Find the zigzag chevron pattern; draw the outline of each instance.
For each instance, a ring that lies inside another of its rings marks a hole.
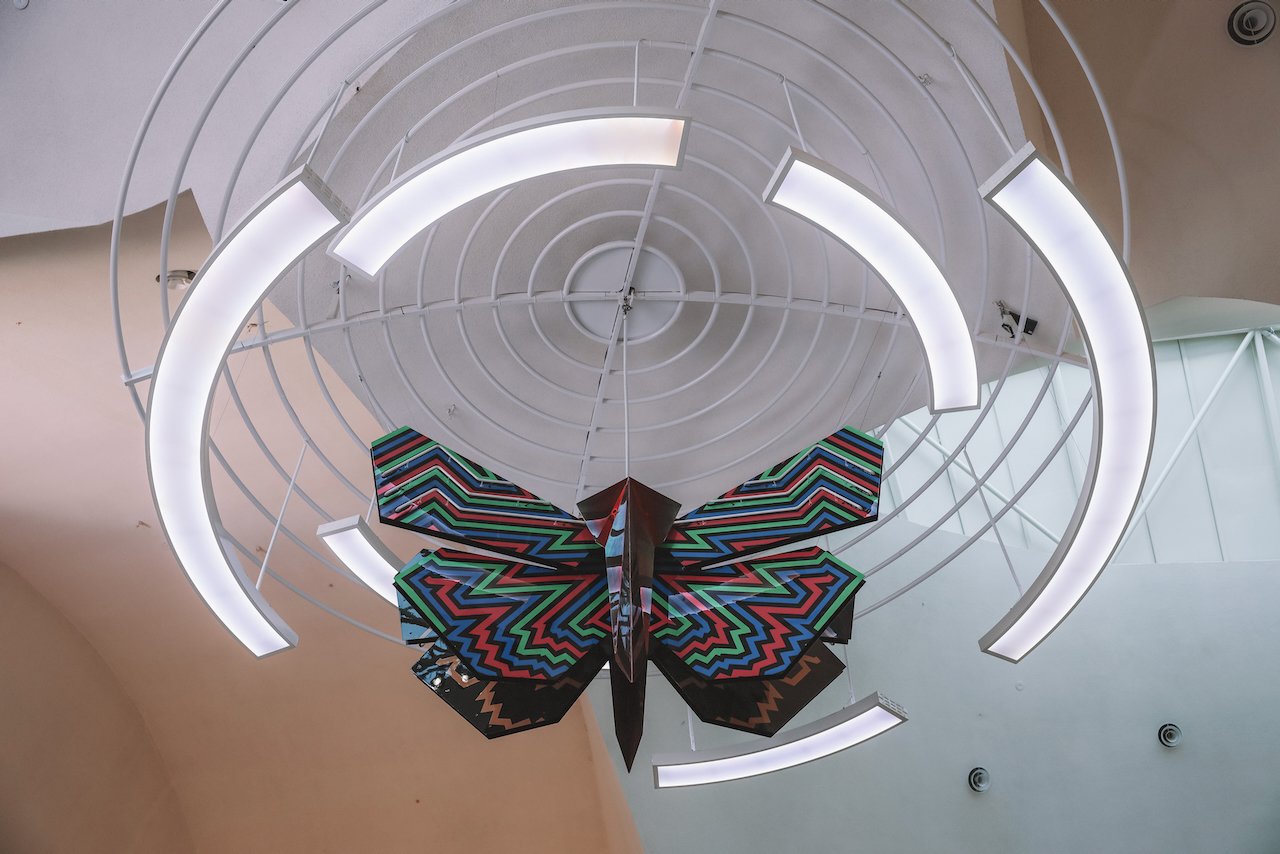
[[[394,582],[405,603],[401,612],[419,616],[450,647],[473,674],[482,679],[559,680],[610,634],[607,581],[601,564],[578,572],[478,556],[472,553],[443,549],[433,552],[423,551],[401,571]]]
[[[653,660],[659,669],[698,717],[707,723],[765,736],[773,736],[837,677],[845,669],[836,656],[822,643],[815,643],[807,650],[784,676],[777,679],[705,680],[693,673],[660,644],[653,646]]]
[[[704,679],[775,678],[785,675],[864,582],[863,576],[824,550],[815,547],[706,569],[659,569],[654,578],[652,638],[670,650],[685,666]]]
[[[380,519],[385,523],[465,544],[471,544],[525,561],[573,567],[595,558],[600,552],[583,523],[546,501],[405,426],[375,441],[371,449]]]
[[[498,682],[477,679],[442,640],[425,645],[426,652],[412,667],[413,673],[439,697],[487,738],[495,738],[558,722],[571,707],[607,658],[605,647],[600,645],[565,676],[555,681]]]
[[[688,514],[675,523],[660,551],[685,566],[705,565],[800,541],[876,520],[884,449],[880,440],[847,427]]]

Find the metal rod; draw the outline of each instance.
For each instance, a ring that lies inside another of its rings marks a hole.
[[[1004,504],[1009,504],[1010,500],[998,489],[979,477],[974,471],[953,459],[952,465],[958,468]],[[1019,506],[1013,506],[1012,511],[1042,534],[1056,544],[1061,540],[1055,535],[1041,523]],[[916,434],[923,437],[924,441],[945,457],[950,455],[951,451],[932,438],[928,433],[915,426],[909,419],[903,417],[898,421]]]
[[[268,562],[288,504],[294,489],[295,483],[309,443],[304,442],[290,480],[267,548],[262,561],[261,568],[255,587],[259,588],[267,571]]]
[[[989,99],[973,78],[967,66],[960,58],[953,44],[947,42],[946,47],[953,62],[973,96],[980,106],[1008,151],[1010,155],[1015,153],[1016,149],[1002,123],[996,115]]]
[[[1197,439],[1196,444],[1198,458],[1205,477],[1206,490],[1208,494],[1209,516],[1218,547],[1220,561],[1226,562],[1225,550],[1219,525],[1216,514],[1217,502],[1213,494],[1213,480],[1209,475],[1209,467],[1204,454],[1203,446]],[[1176,344],[1182,369],[1184,384],[1189,402],[1194,400],[1191,381],[1191,374],[1182,342]],[[1144,519],[1147,529],[1153,563],[1158,560],[1156,553],[1154,536],[1151,536],[1149,519]]]
[[[795,133],[800,144],[801,149],[807,153],[808,149],[794,108],[787,79],[783,76],[782,81],[782,86],[787,105],[790,113]]]
[[[624,477],[629,478],[630,474],[630,445],[629,412],[628,365],[627,359],[628,345],[627,317],[630,309],[625,296],[622,307],[621,336],[623,407],[624,472]]]
[[[1255,336],[1256,332],[1249,332],[1236,350],[1228,364],[1197,411],[1193,419],[1160,474],[1150,486],[1134,514],[1129,527],[1116,550],[1119,554],[1136,528],[1138,520],[1142,519],[1181,455],[1194,436],[1207,411],[1213,403],[1247,347]]]
[[[686,706],[687,718],[687,726],[690,746],[690,750],[696,752],[696,743],[694,731],[694,726],[693,715],[691,707]]]
[[[389,183],[393,183],[398,172],[399,165],[403,152],[408,140],[408,136],[404,136],[397,147],[396,154],[389,179]],[[343,270],[345,273],[345,264]]]
[[[644,244],[659,189],[663,179],[663,170],[657,169],[654,173],[634,242],[632,252],[623,281],[624,291],[631,286]],[[693,79],[701,62],[711,25],[716,16],[719,0],[710,0],[707,11],[698,35],[675,106],[676,111],[682,110],[686,99],[692,88]]]
[[[309,165],[317,150],[320,142],[330,122],[336,113],[342,96],[349,84],[347,80],[343,80],[338,87],[331,107],[317,131],[316,136],[308,153],[304,161]]]
[[[1268,426],[1277,465],[1277,473],[1280,474],[1280,417],[1278,413],[1275,393],[1273,385],[1266,351],[1262,335],[1257,335],[1254,340],[1259,381],[1268,418]]]
[[[1025,591],[1018,577],[1010,555],[990,507],[987,499],[985,490],[979,490],[978,494],[987,516],[992,523],[991,528],[1003,555],[1020,598]],[[962,453],[970,470],[975,470],[967,448],[963,448]]]
[[[623,317],[623,313],[619,307],[605,353],[598,386],[592,410],[591,420],[587,428],[579,469],[579,475],[575,495],[575,501],[581,500],[584,496],[587,470],[591,457],[589,452],[591,438],[597,429],[606,390],[606,380],[610,372]]]
[[[638,105],[639,66],[639,61],[641,40],[637,40],[635,47],[634,62],[633,89],[633,107]]]

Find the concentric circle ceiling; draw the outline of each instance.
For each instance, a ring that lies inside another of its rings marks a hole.
[[[544,176],[488,195],[451,213],[407,245],[373,281],[342,267],[320,247],[281,279],[227,361],[211,431],[217,502],[251,507],[247,517],[225,512],[228,537],[248,563],[262,563],[268,535],[291,572],[268,571],[302,596],[344,614],[318,565],[351,580],[311,533],[319,523],[364,510],[369,501],[368,444],[380,431],[406,424],[467,454],[564,508],[620,478],[628,449],[632,476],[693,507],[845,424],[876,432],[925,404],[929,388],[919,338],[890,291],[854,254],[807,222],[763,202],[762,193],[789,145],[813,153],[868,186],[912,229],[944,271],[973,334],[981,381],[991,384],[977,413],[964,413],[954,449],[928,464],[930,474],[855,542],[880,536],[887,545],[870,551],[912,565],[903,582],[917,583],[943,564],[909,554],[925,537],[884,532],[945,473],[990,415],[1006,377],[1032,366],[1053,365],[1074,341],[1068,302],[1019,235],[984,204],[978,188],[1025,140],[1003,37],[986,2],[945,0],[650,2],[371,2],[364,5],[308,0],[246,11],[242,0],[219,3],[179,56],[154,105],[197,90],[184,157],[150,150],[151,113],[130,162],[120,208],[133,207],[128,182],[140,170],[172,172],[171,208],[189,185],[216,244],[279,178],[306,162],[353,211],[414,166],[481,132],[564,111],[629,107],[684,113],[691,119],[682,169],[602,168]],[[141,412],[157,328],[117,299],[125,371]],[[1006,446],[983,456],[1001,462],[1045,405],[1052,369],[1013,422],[1000,425]],[[1034,340],[1003,334],[998,299],[1040,322]],[[628,322],[626,408],[618,327],[621,294],[635,290]],[[933,420],[911,444],[888,449],[891,473],[923,448]],[[279,510],[302,447],[307,449],[286,513]],[[989,510],[998,518],[1017,502],[1019,483]],[[160,290],[166,324],[178,292]],[[167,222],[159,270],[170,266]],[[952,499],[952,512],[974,497],[975,488]],[[1060,452],[1070,428],[1062,428],[1049,455]]]

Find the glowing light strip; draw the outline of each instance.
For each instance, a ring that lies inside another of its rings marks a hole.
[[[1154,433],[1155,405],[1155,369],[1150,337],[1136,292],[1123,261],[1067,181],[1029,144],[982,187],[983,196],[1020,230],[1058,280],[1073,307],[1088,350],[1095,389],[1094,448],[1084,491],[1065,535],[1042,572],[1010,612],[979,641],[981,650],[1013,662],[1021,659],[1054,630],[1083,597],[1113,555],[1137,505],[1149,465]]]
[[[931,389],[930,410],[935,413],[975,408],[979,401],[976,359],[970,334],[954,293],[940,269],[908,227],[864,186],[826,162],[792,147],[779,165],[764,194],[765,201],[791,211],[832,235],[872,267],[902,304],[919,334],[925,354]]]
[[[716,783],[756,776],[792,767],[822,758],[864,742],[903,723],[908,718],[903,710],[878,694],[873,694],[842,710],[779,738],[772,739],[768,746],[760,748],[738,746],[717,750],[654,756],[652,760],[655,788],[668,788]]]
[[[397,598],[393,581],[399,570],[399,564],[396,557],[374,533],[359,515],[324,524],[318,527],[317,534],[346,567],[368,587],[391,604],[397,605]]]
[[[334,241],[329,252],[350,267],[372,277],[414,236],[453,210],[492,191],[543,175],[588,167],[636,165],[677,168],[682,161],[688,120],[676,115],[639,113],[629,108],[624,111],[599,111],[566,113],[508,126],[464,143],[417,166],[365,205]]]
[[[163,528],[176,557],[201,597],[228,629],[259,657],[292,646],[298,638],[262,597],[220,535],[222,528],[212,494],[208,461],[208,424],[215,383],[228,351],[274,281],[345,221],[345,212],[314,173],[304,167],[281,183],[217,246],[196,277],[167,332],[154,371],[146,417],[147,460],[152,493]]]

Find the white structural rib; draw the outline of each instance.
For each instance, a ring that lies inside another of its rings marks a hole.
[[[216,381],[228,351],[275,280],[345,222],[345,211],[315,174],[304,166],[283,181],[217,246],[200,271],[168,329],[155,367],[146,419],[148,472],[159,518],[176,557],[202,598],[229,630],[258,657],[292,646],[297,637],[263,598],[221,536],[222,527],[213,498],[208,465],[209,414]]]
[[[394,605],[398,602],[393,581],[399,570],[399,564],[394,554],[374,533],[359,515],[327,523],[318,527],[317,534],[346,567],[368,587],[388,602]]]
[[[1095,390],[1093,449],[1083,491],[1069,527],[1044,569],[1011,611],[979,641],[982,651],[1016,662],[1037,646],[1074,609],[1114,554],[1137,504],[1147,474],[1154,435],[1155,377],[1153,353],[1145,318],[1126,267],[1090,213],[1061,174],[1029,144],[982,187],[981,194],[1024,235],[1059,282],[1073,308],[1088,351]]]
[[[765,201],[791,211],[832,235],[865,261],[876,272],[901,303],[919,334],[924,350],[931,389],[930,410],[935,413],[975,408],[980,400],[973,342],[958,302],[942,271],[907,226],[862,184],[824,161],[792,147],[779,165],[764,194]]]
[[[332,244],[329,252],[350,267],[372,278],[414,236],[454,209],[488,193],[539,176],[588,167],[615,166],[679,167],[683,157],[687,120],[678,115],[650,113],[632,109],[563,113],[503,127],[447,150],[411,170],[361,208]]]
[[[816,760],[864,742],[906,721],[906,713],[897,705],[875,693],[842,710],[782,736],[771,739],[767,746],[759,747],[755,743],[714,750],[654,756],[652,760],[655,788],[668,788],[716,783],[756,776],[792,767]]]

